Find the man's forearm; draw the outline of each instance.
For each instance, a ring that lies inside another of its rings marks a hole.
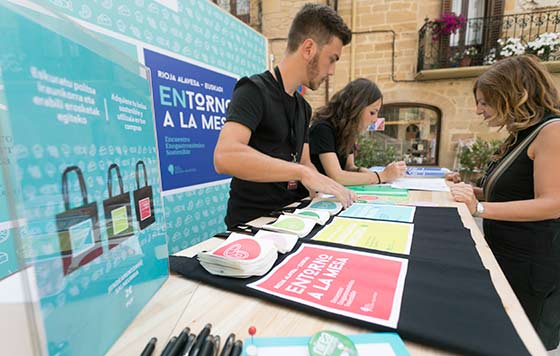
[[[218,173],[230,175],[245,180],[257,182],[280,182],[294,180],[301,180],[305,169],[312,168],[306,165],[290,162],[280,159],[271,157],[256,150],[249,146],[240,144],[223,149],[218,149],[215,154],[214,160],[215,168]]]

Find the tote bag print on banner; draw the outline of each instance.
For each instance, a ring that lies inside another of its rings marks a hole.
[[[140,230],[142,230],[149,226],[155,222],[154,208],[152,187],[148,183],[147,172],[146,167],[143,161],[138,161],[136,165],[136,189],[133,193],[136,215]],[[140,189],[139,170],[140,166],[142,166],[144,175],[144,186]]]
[[[60,247],[62,258],[64,275],[68,275],[79,267],[88,263],[102,254],[102,246],[99,231],[98,211],[96,202],[88,203],[87,192],[82,172],[77,166],[70,166],[64,171],[62,177],[62,192],[65,211],[56,215],[56,221]],[[83,203],[81,207],[70,208],[69,194],[68,189],[68,174],[74,171],[77,175],[82,196]]]
[[[131,205],[129,192],[124,192],[122,177],[118,165],[114,163],[109,166],[107,177],[107,183],[109,198],[104,201],[103,203],[105,215],[107,232],[109,243],[109,248],[111,249],[121,243],[127,237],[133,235],[134,232],[132,224],[131,209]],[[120,194],[113,196],[112,189],[112,170],[116,171]]]

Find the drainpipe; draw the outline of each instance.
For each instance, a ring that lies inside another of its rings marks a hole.
[[[350,81],[354,80],[355,76],[355,60],[356,46],[355,41],[356,39],[354,38],[350,45],[351,46],[350,51],[351,49],[350,68]],[[352,0],[351,26],[353,32],[355,28],[356,30],[357,11],[357,7],[356,0]]]

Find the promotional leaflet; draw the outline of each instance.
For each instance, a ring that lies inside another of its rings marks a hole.
[[[381,220],[403,222],[413,222],[416,207],[406,206],[384,205],[375,205],[359,203],[356,203],[351,206],[339,214],[340,217],[357,218],[363,218],[377,220]]]
[[[283,213],[286,215],[292,215],[301,217],[314,220],[316,224],[323,225],[329,220],[331,216],[329,212],[324,210],[316,209],[304,208],[306,209],[297,209],[292,213]]]
[[[367,192],[357,192],[357,203],[372,204],[392,205],[397,204],[407,204],[409,201],[408,196],[401,196],[379,195],[371,194]]]
[[[414,225],[412,224],[378,221],[371,221],[360,219],[354,219],[335,217],[332,222],[312,237],[313,240],[331,242],[340,244],[396,253],[403,254],[409,254],[411,248]]]
[[[395,328],[398,324],[408,262],[404,259],[318,245],[302,244],[299,249],[289,256],[263,278],[247,286],[249,287],[285,299],[337,314]]]
[[[445,177],[446,174],[450,172],[450,170],[445,168],[435,167],[410,166],[407,166],[406,173],[406,177],[410,177],[441,178]],[[386,168],[382,166],[374,166],[369,168],[370,171],[375,172],[381,172]]]
[[[449,192],[450,190],[449,186],[446,184],[446,180],[443,178],[400,178],[391,183],[391,187],[398,189],[426,190],[427,191],[436,191]]]
[[[358,194],[363,195],[369,195],[371,194],[379,196],[391,196],[404,197],[408,198],[408,189],[401,189],[395,188],[385,184],[378,184],[376,185],[365,185],[345,186],[349,189],[354,191]]]
[[[271,224],[263,225],[262,228],[268,230],[289,233],[297,235],[299,237],[303,237],[308,235],[311,231],[315,225],[315,221],[311,219],[300,217],[293,215],[281,215],[275,222]]]
[[[316,198],[311,201],[311,202],[307,207],[308,209],[325,211],[329,213],[331,215],[336,215],[342,208],[342,204],[339,202],[332,199],[328,199]]]

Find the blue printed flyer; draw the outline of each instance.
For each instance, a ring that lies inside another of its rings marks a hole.
[[[413,221],[416,208],[411,206],[386,205],[374,204],[356,203],[351,206],[338,215],[342,217],[357,218],[362,218],[375,220],[379,220],[411,223]]]

